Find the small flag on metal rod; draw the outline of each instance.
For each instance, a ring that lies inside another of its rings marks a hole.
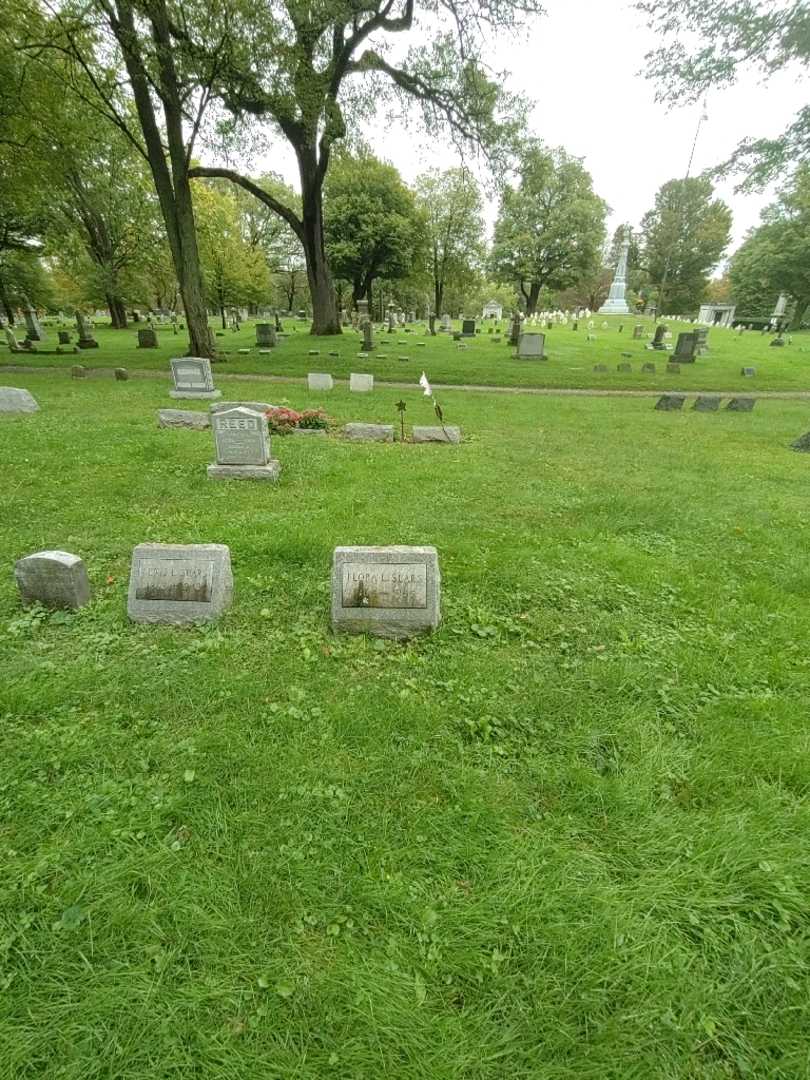
[[[423,388],[424,396],[432,396],[432,390],[425,372],[423,371],[419,380],[419,385]]]

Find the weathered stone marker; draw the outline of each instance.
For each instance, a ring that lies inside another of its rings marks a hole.
[[[427,426],[413,426],[412,431],[412,438],[414,443],[427,443],[434,442],[459,444],[462,440],[462,432],[460,427],[456,426],[445,425],[445,427]]]
[[[278,406],[265,402],[251,401],[240,400],[242,401],[218,401],[209,405],[209,412],[213,414],[237,408],[242,408],[250,410],[254,412],[265,413]]]
[[[394,442],[394,425],[363,423],[347,423],[344,428],[344,437],[351,441],[365,441]]]
[[[697,338],[695,333],[679,333],[677,339],[673,359],[679,362],[688,363],[694,363],[697,349]]]
[[[129,374],[128,369],[122,367],[114,368],[114,376],[117,381],[127,381],[129,378]]]
[[[163,428],[172,428],[181,427],[196,430],[202,430],[210,427],[210,418],[208,413],[197,411],[185,410],[166,409],[158,411],[158,427]]]
[[[0,413],[31,413],[39,411],[39,405],[29,391],[24,389],[11,387],[0,387]]]
[[[332,576],[332,627],[337,632],[364,633],[387,638],[402,639],[434,630],[440,623],[440,578],[437,550],[431,546],[392,546],[388,547],[339,547],[334,550]]]
[[[334,385],[333,378],[329,373],[308,373],[308,389],[311,391],[317,391],[322,390],[327,391],[331,391]]]
[[[741,370],[741,375],[744,377],[755,377],[756,373],[756,369],[752,367],[743,367]]]
[[[668,331],[666,324],[658,324],[655,330],[653,339],[650,347],[657,350],[664,350],[666,347],[664,343],[664,338]]]
[[[65,345],[70,344],[71,340],[71,336],[69,332],[64,330],[58,330],[58,341],[60,345]]]
[[[70,370],[71,370],[71,377],[75,379],[81,379],[86,378],[87,374],[87,369],[82,365],[73,365]]]
[[[617,365],[616,371],[622,373],[627,373],[632,372],[632,365],[627,362],[622,362]]]
[[[355,392],[373,392],[374,378],[373,374],[350,373],[350,391]]]
[[[152,327],[137,330],[138,344],[138,348],[158,348],[158,340],[156,332]]]
[[[128,599],[128,616],[134,622],[180,624],[211,621],[219,617],[231,604],[233,588],[229,548],[220,544],[201,544],[185,545],[142,543],[133,550]]]
[[[668,393],[661,396],[655,405],[655,409],[661,411],[673,411],[682,409],[685,399],[685,395],[676,393]]]
[[[693,406],[693,410],[702,412],[713,411],[718,411],[721,400],[721,395],[699,394],[696,399]]]
[[[271,348],[275,347],[277,343],[276,332],[274,326],[269,323],[256,323],[256,345],[263,348]]]
[[[800,452],[810,453],[810,431],[801,436],[790,444],[790,448]]]
[[[656,373],[656,367],[655,363],[651,362],[647,362],[642,365],[641,369],[642,373]]]
[[[476,333],[476,323],[475,319],[463,319],[461,331],[462,337],[474,337]]]
[[[728,403],[726,407],[726,411],[732,411],[749,412],[753,410],[757,399],[750,397],[733,397]]]
[[[593,366],[593,372],[606,373],[608,370],[607,365],[603,364],[604,363],[600,363]]]
[[[518,358],[535,359],[544,359],[544,353],[545,335],[538,332],[523,331],[520,335],[518,342]]]
[[[672,374],[680,374],[680,364],[675,362],[669,362],[666,366],[667,373]]]
[[[23,605],[38,604],[51,608],[76,610],[90,601],[90,589],[85,564],[79,556],[59,550],[46,550],[24,557],[15,563],[15,575]]]
[[[76,318],[78,334],[78,347],[82,349],[99,348],[98,343],[95,339],[84,316],[81,312],[76,312]]]
[[[171,370],[174,382],[174,389],[170,390],[170,397],[177,399],[212,399],[221,397],[221,391],[214,388],[213,377],[209,358],[182,357],[170,360]]]
[[[642,338],[644,334],[644,328],[643,324],[637,324],[634,326],[632,338],[634,340],[638,340]]]
[[[274,481],[278,479],[281,467],[278,460],[272,459],[267,419],[264,413],[241,407],[211,413],[211,421],[215,442],[217,462],[208,466],[208,476],[212,478],[229,479],[256,479]]]

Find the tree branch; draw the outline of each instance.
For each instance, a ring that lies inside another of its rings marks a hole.
[[[196,166],[189,169],[188,174],[189,178],[220,178],[225,179],[249,192],[285,220],[298,238],[303,242],[303,223],[291,209],[271,195],[248,178],[231,169],[212,167]]]

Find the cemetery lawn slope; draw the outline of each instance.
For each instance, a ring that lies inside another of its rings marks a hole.
[[[504,334],[499,343],[487,324],[478,322],[483,332],[456,344],[449,334],[425,335],[423,323],[400,329],[393,335],[374,331],[375,350],[368,356],[359,354],[363,336],[350,329],[333,338],[310,337],[307,323],[284,319],[286,338],[267,355],[257,348],[255,327],[251,322],[235,333],[229,330],[216,341],[225,358],[216,371],[305,377],[308,371],[322,371],[347,380],[351,371],[372,372],[378,381],[416,382],[423,368],[435,384],[556,387],[563,388],[751,391],[761,390],[810,391],[810,332],[795,333],[784,347],[771,348],[773,335],[747,331],[742,337],[730,330],[712,328],[709,332],[710,352],[672,374],[666,370],[673,353],[647,350],[648,338],[632,341],[633,319],[597,320],[596,340],[589,341],[583,323],[575,333],[570,326],[557,326],[544,332],[546,360],[517,359]],[[186,350],[186,337],[160,328],[158,349],[138,349],[136,330],[116,331],[99,327],[95,331],[100,348],[79,353],[0,353],[0,363],[68,368],[76,363],[91,367],[153,369],[169,373],[169,358]],[[692,324],[669,322],[673,347],[679,332],[690,330]],[[742,375],[743,367],[754,367],[756,374],[751,379]],[[655,373],[642,373],[644,363],[655,363]],[[654,323],[644,318],[645,333],[650,336]],[[632,371],[620,373],[618,366],[630,363]],[[49,341],[55,339],[55,328],[49,327]],[[600,364],[608,370],[593,371]]]
[[[0,418],[4,513],[0,519],[0,706],[2,841],[1,1076],[92,1080],[114,1077],[454,1080],[706,1080],[807,1077],[810,958],[810,818],[808,456],[787,449],[810,425],[804,403],[762,400],[751,414],[656,413],[650,400],[439,395],[447,421],[465,429],[462,445],[350,444],[335,437],[273,439],[282,470],[279,485],[210,481],[211,431],[158,430],[156,409],[174,406],[160,381],[76,380],[51,372],[1,377],[3,383],[29,388],[43,408],[34,415]],[[434,636],[407,645],[331,635],[328,624],[331,550],[339,544],[435,544],[443,583],[443,624]],[[183,629],[130,624],[125,615],[131,549],[145,541],[229,544],[235,581],[234,605],[217,624]],[[86,559],[94,598],[77,615],[20,609],[12,574],[13,559],[46,548],[64,548]],[[401,396],[409,425],[433,422],[431,404],[416,391],[316,394],[284,386],[292,407],[321,404],[342,421],[395,422]],[[243,383],[240,397],[264,400],[268,384]]]

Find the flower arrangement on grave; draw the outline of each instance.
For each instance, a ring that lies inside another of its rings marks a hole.
[[[277,406],[266,411],[269,433],[276,435],[289,435],[294,429],[319,430],[328,430],[331,421],[323,409],[304,410],[300,412],[285,406]]]

